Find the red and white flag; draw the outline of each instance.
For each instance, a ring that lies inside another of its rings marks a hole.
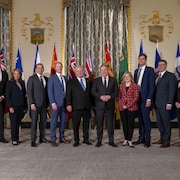
[[[70,61],[70,78],[75,78],[76,77],[74,71],[74,70],[76,66],[76,60],[74,56],[74,51],[73,51],[71,60]]]
[[[87,57],[85,65],[85,78],[92,80],[94,76],[93,71],[93,65],[92,61],[91,52],[89,49],[87,52]]]
[[[4,49],[2,48],[0,52],[0,67],[2,71],[5,71],[6,69],[6,65],[4,57]]]

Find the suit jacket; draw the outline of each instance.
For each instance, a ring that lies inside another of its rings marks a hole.
[[[14,80],[10,80],[12,81],[8,81],[6,87],[6,98],[7,104],[9,108],[14,107],[12,108],[19,106],[23,106],[25,110],[26,108],[27,110],[27,103],[26,92],[25,85],[24,81],[21,80],[20,82],[22,89],[20,89]]]
[[[151,67],[146,66],[144,72],[141,84],[140,93],[140,100],[143,101],[147,101],[145,100],[149,99],[153,100],[155,87],[155,78],[154,69]],[[135,83],[138,83],[137,77],[138,69],[136,69],[134,75],[134,79]]]
[[[58,76],[56,74],[52,76],[48,79],[48,95],[50,103],[51,106],[53,104],[51,103],[56,103],[58,107],[64,106],[65,96],[66,95],[63,89],[63,85],[60,81]],[[66,82],[65,76],[63,76],[65,80]]]
[[[180,103],[180,87],[178,87],[178,85],[180,82],[179,80],[177,83],[176,98],[176,102]]]
[[[74,78],[70,80],[67,82],[66,101],[66,105],[72,105],[73,112],[74,110],[78,110],[89,109],[91,108],[91,83],[90,81],[86,79],[86,91],[83,90],[80,83],[79,82],[77,78]]]
[[[118,91],[119,92],[116,78],[112,77],[109,77],[108,86],[109,87],[106,87],[104,86],[102,81],[102,77],[99,77],[95,79],[94,78],[91,92],[93,96],[95,99],[95,103],[96,109],[104,109],[105,107],[105,106],[109,109],[114,109],[115,107],[115,99],[118,95]],[[110,95],[111,97],[111,99],[107,102],[106,103],[101,100],[100,97],[101,96],[103,95]]]
[[[118,101],[119,103],[120,111],[123,111],[124,110],[123,106],[126,105],[126,107],[127,107],[129,111],[136,111],[138,108],[138,104],[137,104],[139,96],[139,92],[138,85],[135,83],[131,83],[131,84],[126,92],[126,87],[125,83],[121,84],[120,83],[120,88]]]
[[[176,88],[176,79],[174,74],[170,72],[166,71],[159,81],[158,82],[157,86],[156,84],[155,97],[155,104],[157,108],[160,108],[165,109],[167,103],[168,104],[172,104],[172,105],[174,104]]]
[[[4,96],[5,98],[5,96],[6,92],[5,94],[6,88],[6,84],[8,80],[8,75],[6,71],[2,71],[2,81],[0,81],[0,96]]]
[[[49,104],[48,96],[47,92],[47,88],[48,78],[44,76],[46,82],[46,86],[44,88],[42,85],[39,79],[37,74],[33,74],[35,75],[30,76],[27,83],[27,88],[29,103],[30,105],[34,104],[38,107],[42,106],[46,106],[46,108]]]

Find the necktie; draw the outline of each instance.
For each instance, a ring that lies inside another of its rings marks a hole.
[[[61,83],[63,88],[63,92],[64,90],[64,85],[63,78],[64,77],[60,76]]]
[[[141,73],[141,69],[143,68],[139,68],[137,76],[137,83],[138,81]]]
[[[42,76],[40,76],[40,80],[43,87],[44,87],[44,85],[43,81]]]
[[[86,90],[85,86],[83,82],[83,79],[81,77],[80,82],[80,83],[84,91]]]
[[[104,79],[104,86],[107,87],[107,85],[106,76]]]
[[[156,80],[156,86],[158,84],[161,78],[161,74],[159,74]]]

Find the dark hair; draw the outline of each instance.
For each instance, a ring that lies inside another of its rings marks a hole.
[[[142,56],[146,57],[144,58],[147,59],[147,55],[143,53],[139,55],[138,58],[141,56]]]
[[[162,59],[163,60],[159,60],[158,65],[160,62],[164,62],[167,66],[167,61]]]
[[[44,68],[44,65],[42,63],[38,63],[38,64],[37,63],[35,67],[36,69],[38,65],[40,65]]]
[[[18,80],[21,80],[22,74],[22,72],[17,68],[15,69],[14,69],[12,73],[12,77],[11,80],[14,80],[14,76],[13,75],[16,70],[20,75],[20,79]]]

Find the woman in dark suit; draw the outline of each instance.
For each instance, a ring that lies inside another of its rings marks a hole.
[[[139,92],[137,84],[133,82],[133,78],[131,73],[129,72],[125,72],[123,76],[123,81],[119,88],[119,97],[118,101],[119,103],[120,111],[123,127],[124,135],[125,139],[123,143],[124,146],[129,145],[130,147],[134,147],[132,144],[132,137],[134,128],[134,124],[135,114],[138,109],[138,104],[137,104],[139,96]]]
[[[21,72],[18,68],[13,71],[13,75],[11,80],[7,82],[6,91],[6,99],[9,110],[9,114],[11,125],[11,135],[12,143],[13,145],[17,145],[20,143],[19,138],[19,128],[21,121],[22,118],[24,114],[27,109],[27,102],[25,85],[24,80],[23,82],[21,78],[22,74]]]

